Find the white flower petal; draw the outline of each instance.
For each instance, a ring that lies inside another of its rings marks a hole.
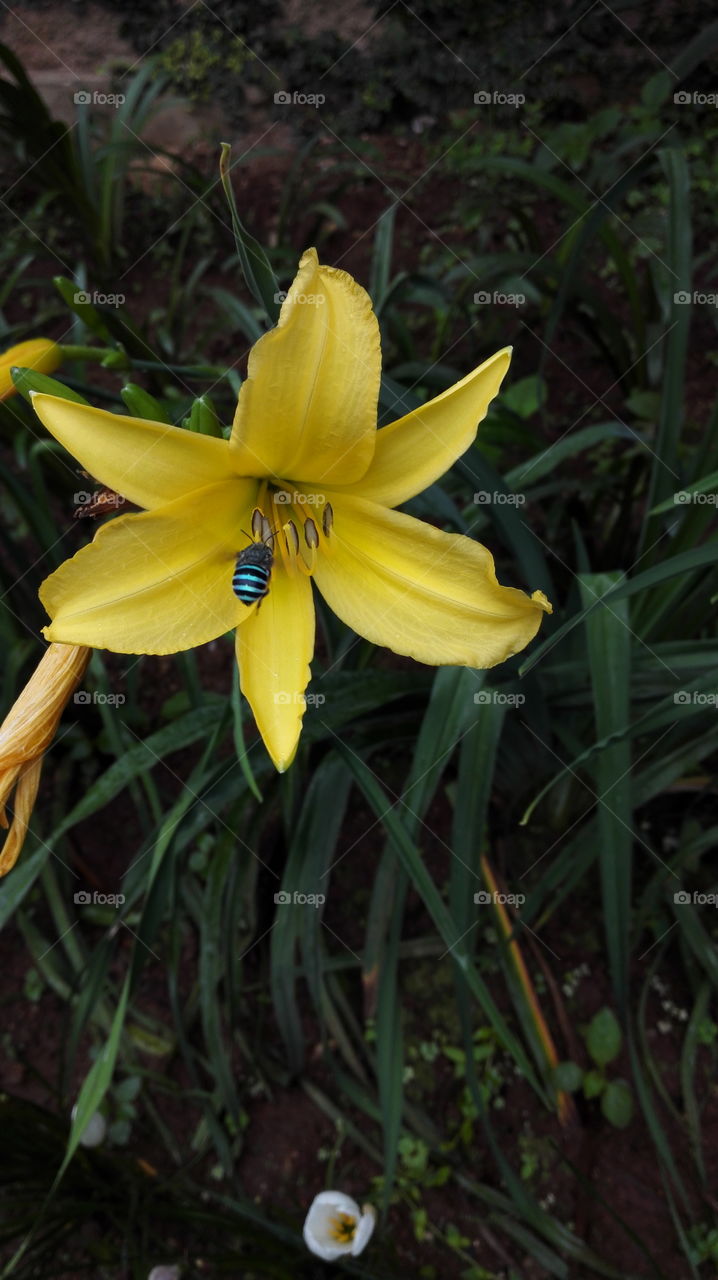
[[[363,1251],[372,1235],[376,1224],[376,1212],[373,1206],[367,1204],[363,1206],[362,1214],[351,1247],[351,1254],[356,1257]]]
[[[106,1121],[100,1112],[95,1112],[89,1120],[79,1140],[80,1144],[84,1147],[90,1148],[98,1146],[102,1143],[105,1137],[107,1129]],[[71,1116],[74,1122],[77,1111],[77,1106],[75,1105],[72,1110]]]

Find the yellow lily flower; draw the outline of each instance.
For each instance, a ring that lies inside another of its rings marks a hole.
[[[253,346],[229,441],[37,394],[32,403],[45,426],[98,480],[146,510],[110,520],[90,543],[46,580],[39,594],[53,621],[45,630],[48,639],[130,653],[164,654],[192,648],[235,628],[241,686],[274,764],[281,772],[290,765],[298,745],[316,633],[311,578],[331,609],[350,627],[371,641],[428,664],[490,668],[526,647],[551,607],[543,594],[499,586],[490,552],[469,538],[446,533],[393,509],[432,483],[468,448],[509,365],[510,349],[501,351],[428,404],[380,430],[376,428],[381,359],[378,325],[368,295],[346,272],[319,264],[315,250],[305,252],[276,326]],[[268,594],[258,603],[244,604],[231,588],[237,555],[248,546],[248,529],[266,541],[271,572]]]
[[[12,367],[26,367],[45,374],[50,374],[56,370],[62,362],[63,355],[61,347],[51,340],[40,338],[26,341],[12,346],[0,355],[0,402],[15,394],[15,388],[11,374]]]
[[[46,651],[31,678],[0,727],[0,826],[10,829],[0,854],[0,876],[5,875],[15,864],[23,845],[39,785],[43,755],[51,743],[64,708],[86,668],[90,655],[88,648],[53,643]],[[15,788],[13,821],[9,824],[4,808]]]

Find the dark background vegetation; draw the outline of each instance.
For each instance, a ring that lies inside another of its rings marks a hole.
[[[301,750],[289,774],[276,778],[235,687],[230,643],[164,659],[94,654],[87,688],[126,700],[70,706],[51,752],[22,862],[0,885],[2,1008],[0,1239],[7,1276],[144,1277],[156,1262],[178,1263],[184,1277],[352,1274],[477,1280],[612,1277],[700,1278],[715,1273],[716,1050],[715,635],[718,422],[715,404],[717,118],[715,56],[718,34],[701,4],[361,4],[327,14],[300,4],[162,3],[15,5],[3,11],[0,35],[49,102],[49,115],[8,54],[3,62],[0,347],[40,334],[97,351],[67,360],[56,376],[95,404],[181,423],[202,394],[228,424],[249,348],[269,321],[241,274],[218,170],[219,140],[230,140],[238,213],[285,289],[307,244],[369,287],[383,332],[382,423],[437,394],[502,345],[515,345],[510,378],[467,456],[408,509],[435,524],[482,539],[496,555],[500,581],[547,592],[556,610],[529,653],[492,672],[431,671],[357,643],[323,613],[312,687],[327,700],[308,712]],[[42,653],[39,582],[92,535],[91,520],[75,519],[74,479],[19,394],[1,406],[3,708],[9,707]],[[339,1186],[384,1214],[375,1239],[355,1265],[328,1267],[307,1256],[299,1231],[311,1198],[325,1186]],[[110,1132],[99,1150],[79,1149],[49,1201],[45,1200],[68,1143],[71,1106],[92,1070]],[[517,919],[474,904],[474,892],[496,885],[527,896]],[[274,893],[328,886],[324,912],[277,908]],[[124,108],[74,107],[79,88],[125,93]],[[126,895],[124,908],[74,905],[76,886]],[[126,297],[124,307],[74,304],[76,288]],[[320,106],[275,104],[277,92],[325,95]],[[118,1036],[113,1073],[100,1065],[113,1026]],[[474,94],[494,91],[526,101],[475,103]],[[477,506],[477,490],[514,498]]]

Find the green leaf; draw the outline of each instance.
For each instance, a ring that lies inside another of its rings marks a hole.
[[[263,308],[271,325],[276,324],[279,314],[278,285],[266,254],[259,244],[247,231],[240,220],[231,183],[231,146],[226,143],[221,143],[220,175],[223,188],[229,205],[235,237],[237,252],[247,286],[256,300]]]
[[[590,613],[600,606],[613,606],[614,602],[634,595],[680,575],[688,575],[691,571],[718,563],[718,539],[713,539],[700,546],[674,556],[657,564],[632,578],[616,578],[615,583],[601,598],[593,597],[583,610],[577,612],[564,624],[544,641],[520,667],[519,674],[523,677],[578,625],[586,620]]]
[[[84,397],[61,382],[49,376],[32,369],[18,367],[11,369],[11,375],[16,389],[28,403],[32,405],[32,394],[39,393],[52,395],[74,403],[87,404],[88,402]]]
[[[607,422],[586,427],[576,431],[571,431],[544,450],[508,471],[505,475],[506,484],[514,491],[521,492],[523,488],[535,483],[547,474],[554,474],[559,465],[565,460],[584,450],[609,440],[621,439],[635,441],[635,432],[628,431],[623,424],[616,422]]]
[[[509,409],[522,419],[527,419],[533,416],[546,403],[547,393],[545,381],[539,375],[531,375],[511,384],[502,392],[501,401],[502,407]]]
[[[603,1067],[614,1059],[620,1053],[622,1042],[622,1034],[620,1026],[614,1014],[608,1007],[604,1007],[592,1019],[586,1032],[586,1042],[588,1051],[593,1061],[599,1066]]]
[[[23,859],[4,877],[0,881],[0,929],[2,929],[13,916],[41,872],[52,851],[49,844],[44,844],[29,856]]]
[[[619,737],[593,759],[594,791],[598,806],[597,818],[600,844],[600,865],[605,936],[613,987],[621,1012],[627,1008],[631,917],[631,893],[633,846],[633,808],[630,740]],[[630,672],[632,635],[627,602],[622,600],[607,607],[599,607],[586,617],[586,627],[592,692],[597,737],[602,738],[619,733],[630,720]],[[593,600],[602,600],[623,577],[621,572],[578,576],[583,604]]]
[[[188,419],[183,423],[190,431],[220,439],[224,438],[222,428],[209,395],[202,395],[193,402]]]
[[[641,548],[646,547],[648,556],[656,557],[654,546],[659,535],[659,527],[651,511],[667,499],[677,487],[679,444],[684,418],[684,388],[686,357],[692,309],[682,301],[681,295],[690,292],[692,273],[692,236],[690,211],[691,185],[685,153],[677,148],[661,150],[659,157],[669,187],[668,224],[668,242],[664,259],[669,277],[670,304],[665,342],[665,355],[659,420],[652,452],[652,462],[641,543]]]
[[[589,1070],[583,1077],[583,1092],[586,1099],[591,1099],[601,1094],[604,1090],[606,1086],[606,1079],[602,1072],[597,1070]]]
[[[581,1068],[575,1063],[571,1061],[566,1061],[558,1064],[554,1069],[553,1076],[554,1083],[557,1089],[572,1093],[576,1091],[581,1087],[584,1077]]]
[[[601,1099],[601,1109],[604,1116],[611,1124],[620,1129],[627,1127],[633,1117],[634,1109],[633,1095],[629,1086],[624,1080],[614,1080],[608,1084]]]
[[[158,400],[137,384],[129,382],[122,387],[120,394],[123,401],[132,416],[141,419],[168,424],[170,420],[166,411]]]
[[[91,301],[89,293],[78,286],[77,282],[62,276],[56,276],[53,281],[62,299],[74,314],[81,319],[89,331],[106,342],[111,336],[103,318]]]
[[[390,280],[395,218],[398,205],[394,203],[383,212],[377,221],[370,269],[369,292],[375,312],[379,314],[386,299]]]
[[[206,737],[216,727],[222,716],[224,704],[221,700],[191,711],[125,751],[124,755],[102,774],[49,837],[47,844],[53,847],[61,834],[105,805],[131,781],[168,755]]]
[[[113,1020],[107,1043],[95,1061],[83,1083],[79,1093],[65,1157],[56,1177],[54,1187],[58,1185],[79,1144],[81,1138],[91,1118],[99,1108],[111,1083],[119,1049],[126,1014],[129,995],[129,974],[125,981]]]

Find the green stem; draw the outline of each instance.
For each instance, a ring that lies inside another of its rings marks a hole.
[[[60,344],[64,357],[69,360],[77,359],[94,361],[99,363],[115,350],[113,348],[67,344]]]

